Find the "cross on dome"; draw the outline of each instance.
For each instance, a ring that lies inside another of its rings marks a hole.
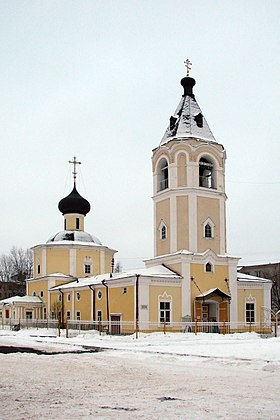
[[[77,172],[76,170],[76,166],[81,164],[81,162],[77,161],[76,155],[75,157],[74,155],[72,162],[70,159],[69,163],[72,164],[73,164],[74,169],[72,173],[73,174],[74,182],[75,184]]]
[[[191,69],[192,64],[189,59],[186,59],[184,62],[187,72],[187,75],[188,77]]]

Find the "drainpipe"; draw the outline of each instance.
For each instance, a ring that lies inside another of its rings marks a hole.
[[[61,299],[62,297],[61,303],[62,301],[61,317],[61,328],[65,328],[64,319],[64,295],[62,291],[61,290],[60,288],[59,291],[61,294]]]
[[[136,309],[135,315],[136,321],[136,338],[138,338],[139,326],[139,282],[140,274],[136,274]]]
[[[106,297],[107,313],[108,329],[109,331],[109,290],[108,286],[105,281],[106,280],[102,280],[103,287],[104,285],[106,288]]]
[[[95,291],[94,286],[93,288],[90,284],[89,287],[91,291],[92,289],[93,295],[93,321],[95,321],[95,311],[96,313],[95,306]]]

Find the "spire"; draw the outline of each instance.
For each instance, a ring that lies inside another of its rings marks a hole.
[[[89,212],[91,207],[89,202],[84,198],[80,195],[76,188],[76,177],[77,175],[76,166],[82,163],[78,162],[75,156],[74,156],[73,160],[68,162],[73,165],[74,169],[72,173],[73,173],[74,184],[73,189],[69,195],[60,200],[58,207],[60,211],[63,215],[68,214],[73,214],[73,213],[85,215]]]
[[[183,95],[175,112],[170,118],[169,125],[160,144],[161,146],[170,140],[175,139],[195,138],[213,142],[217,142],[216,141],[200,108],[196,101],[195,96],[193,93],[193,88],[196,83],[195,79],[189,76],[190,70],[192,63],[188,59],[184,61],[187,71],[187,76],[181,80],[181,84],[184,90]]]

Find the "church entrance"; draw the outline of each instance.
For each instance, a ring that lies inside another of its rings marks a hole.
[[[202,323],[202,330],[205,332],[219,332],[219,324],[221,327],[221,323],[229,322],[229,306],[230,296],[223,292],[219,289],[211,289],[196,297],[194,303],[194,316],[195,322]]]

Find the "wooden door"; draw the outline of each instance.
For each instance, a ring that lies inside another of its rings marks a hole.
[[[111,315],[111,334],[114,335],[119,335],[120,333],[120,315]]]

